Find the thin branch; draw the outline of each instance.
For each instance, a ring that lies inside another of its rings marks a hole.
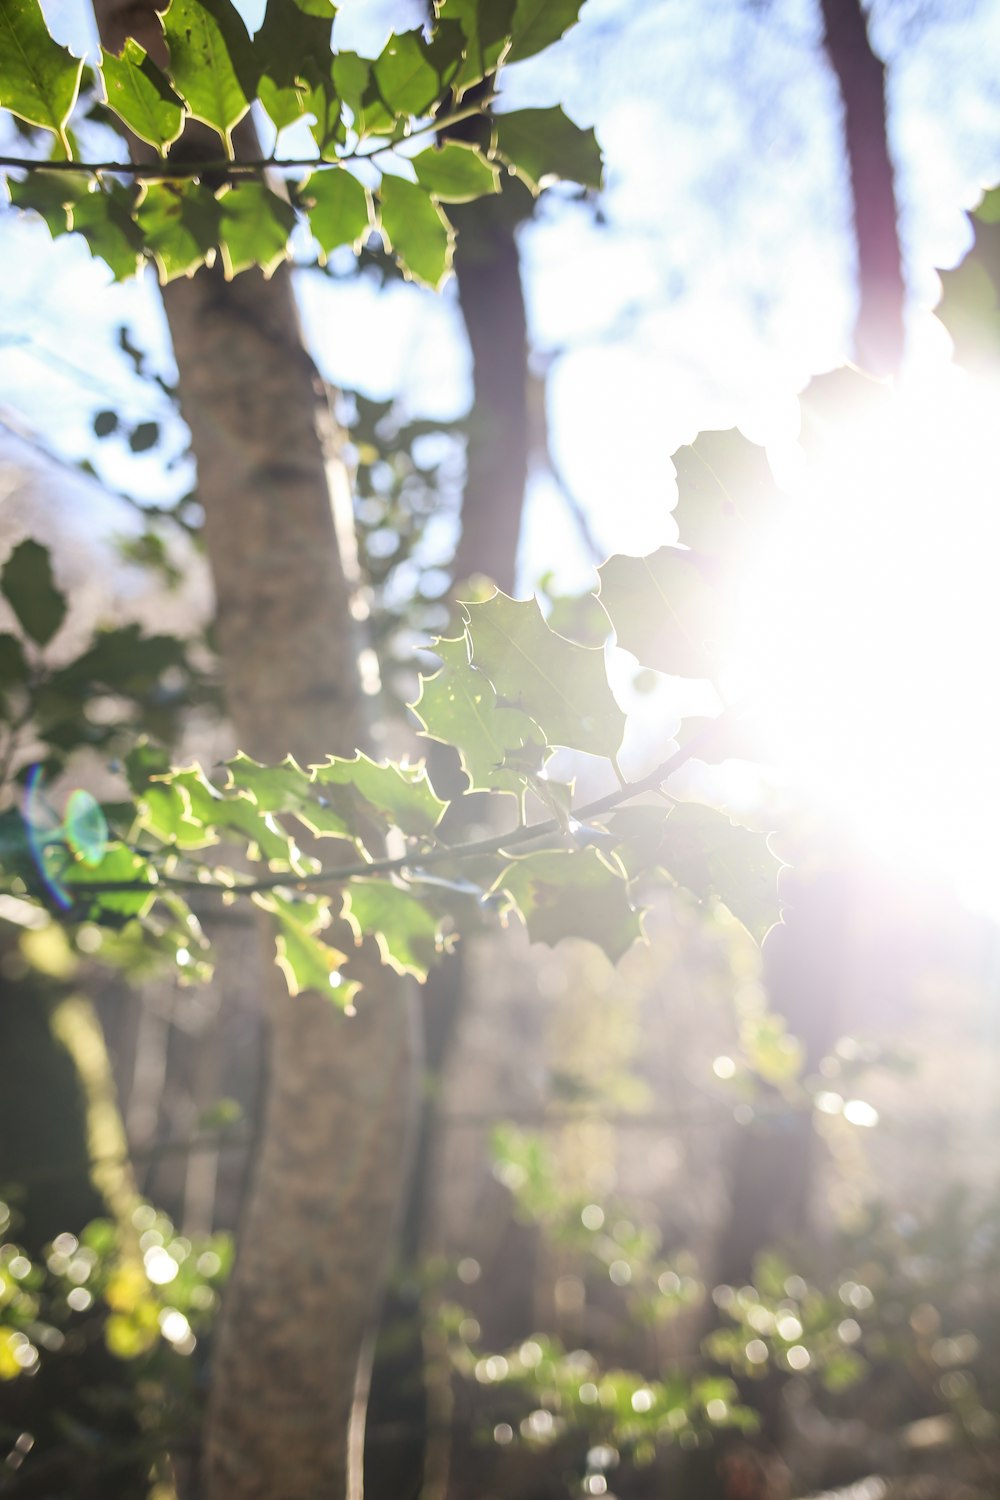
[[[366,151],[356,149],[330,160],[318,157],[285,158],[263,157],[239,160],[210,159],[138,163],[117,161],[87,162],[72,160],[44,160],[36,158],[0,156],[0,168],[93,175],[112,173],[150,180],[197,178],[207,173],[225,179],[243,176],[256,176],[267,170],[317,170],[337,168],[347,163],[371,160],[394,151],[403,144],[433,131],[439,131],[462,120],[487,114],[490,99],[431,121],[414,129],[399,141],[393,141]]]
[[[90,882],[80,888],[83,897],[116,892],[153,892],[164,890],[203,892],[213,890],[234,895],[264,893],[282,888],[302,891],[325,885],[343,884],[357,877],[409,871],[416,880],[422,870],[448,863],[506,851],[563,831],[556,817],[486,838],[393,857],[369,859],[299,875],[289,871],[250,881],[222,881],[203,865],[204,875],[187,877],[160,875],[156,881],[143,880]],[[747,705],[741,704],[720,716],[647,775],[570,811],[573,818],[581,824],[612,810],[646,791],[658,791],[662,782],[706,746],[722,727],[741,715]]]

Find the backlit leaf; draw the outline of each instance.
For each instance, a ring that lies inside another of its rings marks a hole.
[[[672,458],[677,477],[678,499],[674,512],[681,543],[727,567],[740,561],[758,530],[772,517],[778,503],[774,482],[764,449],[746,439],[737,429],[701,433],[693,444],[682,447]]]
[[[0,105],[26,121],[60,134],[76,101],[83,62],[54,40],[48,30],[38,0],[4,0],[0,7]]]
[[[765,836],[734,824],[725,814],[699,804],[683,803],[672,809],[665,826],[659,856],[671,876],[701,900],[720,899],[759,943],[781,916],[776,883],[781,863],[770,851]]]
[[[536,54],[558,39],[577,22],[582,0],[517,0],[511,25],[512,43],[504,62],[518,61]]]
[[[60,884],[69,892],[81,918],[97,921],[144,915],[155,901],[155,890],[88,892],[87,887],[98,883],[135,881],[147,883],[154,877],[150,865],[121,843],[111,843],[97,863],[86,863],[82,860],[73,860],[59,873]]]
[[[496,69],[507,46],[516,0],[441,0],[437,11],[441,18],[458,22],[466,39],[465,56],[452,85],[453,89],[463,90],[477,83]]]
[[[677,547],[666,546],[647,557],[614,556],[598,570],[601,580],[599,597],[615,629],[618,645],[633,653],[641,664],[669,674],[704,678],[712,675],[711,637],[719,627],[720,598],[690,554]]]
[[[41,647],[47,645],[62,624],[67,610],[66,598],[55,585],[48,548],[31,539],[26,539],[15,546],[0,572],[0,588],[26,634]]]
[[[226,763],[234,789],[248,793],[261,812],[292,814],[316,836],[350,837],[348,823],[340,813],[325,803],[310,774],[302,769],[291,756],[277,766],[266,766],[241,752]]]
[[[71,208],[71,227],[86,240],[92,255],[105,261],[118,281],[127,280],[136,273],[141,259],[143,236],[132,216],[133,190],[118,183],[109,183],[76,199]]]
[[[448,805],[434,794],[424,766],[406,767],[391,763],[379,764],[360,753],[352,759],[333,758],[313,769],[316,784],[325,788],[335,809],[353,828],[360,829],[363,820],[375,817],[382,825],[398,827],[403,833],[414,837],[429,836],[437,826]]]
[[[631,904],[624,879],[611,868],[593,848],[570,851],[542,851],[514,861],[497,880],[497,888],[507,892],[525,919],[530,939],[553,946],[565,937],[585,938],[600,946],[615,963],[641,934],[640,916]]]
[[[247,111],[256,86],[255,68],[249,36],[240,15],[230,0],[172,0],[164,18],[164,28],[170,53],[172,82],[195,118],[214,128],[227,143],[232,129]]]
[[[358,245],[371,229],[373,216],[370,195],[367,189],[345,169],[333,169],[314,173],[299,194],[309,209],[309,225],[324,252],[329,253],[343,244]]]
[[[304,991],[314,991],[330,999],[343,1009],[349,1005],[358,988],[358,984],[342,979],[341,968],[347,956],[321,941],[316,932],[328,921],[327,903],[315,900],[294,901],[277,893],[256,893],[253,898],[256,904],[273,916],[276,924],[276,962],[293,997]]]
[[[449,139],[440,147],[431,147],[411,160],[418,182],[425,190],[444,202],[467,202],[499,191],[499,169],[485,159],[475,146]]]
[[[423,188],[398,177],[384,176],[378,194],[381,209],[380,220],[389,249],[394,253],[405,273],[436,290],[451,265],[453,250],[453,233],[446,217]]]
[[[194,180],[147,183],[143,198],[136,211],[136,219],[143,233],[146,247],[156,261],[161,282],[165,283],[182,275],[190,275],[203,263],[217,244],[220,219],[220,207],[209,187]]]
[[[359,943],[366,935],[374,938],[383,962],[400,974],[409,974],[422,982],[438,951],[438,920],[423,902],[401,887],[382,879],[354,879],[345,890],[344,913]]]
[[[537,192],[550,177],[579,183],[585,187],[600,188],[602,178],[602,163],[600,151],[593,128],[583,129],[570,120],[558,105],[547,109],[530,109],[494,116],[496,150],[503,159],[510,163],[532,192]]]
[[[329,77],[331,32],[335,11],[332,0],[269,0],[263,22],[253,41],[253,49],[259,76],[258,90],[261,102],[277,128],[281,129],[299,119],[305,111],[304,89],[318,84],[321,73],[320,60],[324,61]]]
[[[625,720],[608,684],[603,651],[575,645],[549,629],[535,600],[516,601],[499,591],[488,601],[464,606],[472,640],[472,662],[488,676],[499,696],[510,706],[518,708],[538,724],[548,744],[564,746],[602,756],[615,756],[621,743]]]
[[[288,239],[296,221],[295,211],[288,202],[273,192],[262,182],[249,181],[236,184],[221,197],[220,245],[227,279],[255,265],[260,267],[265,277],[269,277],[288,254]]]
[[[446,21],[439,23],[431,40],[426,42],[419,30],[392,35],[380,55],[372,65],[372,75],[380,96],[390,113],[396,116],[419,116],[428,112],[456,75],[462,59],[464,36],[459,26]]]
[[[162,150],[180,135],[183,124],[184,114],[183,103],[170,86],[166,78],[141,45],[132,38],[128,38],[119,57],[103,48],[102,76],[108,104],[131,131],[138,137]]]
[[[88,192],[89,183],[83,175],[47,171],[41,169],[28,172],[22,182],[7,179],[7,185],[11,202],[18,209],[35,211],[44,219],[53,237],[66,232],[69,225],[68,210],[73,203]]]
[[[442,668],[432,676],[420,678],[420,695],[412,709],[429,737],[457,747],[463,768],[469,778],[472,790],[493,790],[521,795],[524,778],[508,768],[513,758],[530,745],[544,759],[544,736],[531,719],[517,709],[498,706],[495,689],[487,676],[469,666],[469,641],[464,635],[456,640],[438,640],[432,649],[442,660]]]

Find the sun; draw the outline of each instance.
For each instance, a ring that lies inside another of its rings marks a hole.
[[[799,796],[879,856],[950,881],[968,903],[1000,917],[1000,464],[1000,386],[952,368],[910,381],[832,425],[792,489],[786,514],[745,564],[732,609],[728,677],[732,690],[755,704],[769,754]]]

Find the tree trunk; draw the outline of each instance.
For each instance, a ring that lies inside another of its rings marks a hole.
[[[894,177],[887,136],[884,65],[872,50],[860,0],[822,0],[825,51],[838,80],[844,110],[843,127],[851,184],[854,223],[857,246],[858,308],[855,326],[855,356],[863,366],[882,376],[895,373],[903,357],[905,290],[894,187]]]
[[[366,990],[356,1018],[346,1019],[317,993],[289,999],[273,966],[273,951],[261,957],[261,990],[271,1034],[270,1077],[261,1142],[214,1354],[205,1461],[206,1500],[332,1500],[361,1490],[358,1467],[348,1453],[355,1387],[404,1173],[414,1065],[413,994],[384,969],[365,961]],[[330,487],[329,417],[324,392],[301,342],[289,274],[280,269],[269,282],[254,271],[226,284],[217,268],[164,288],[164,302],[178,367],[181,407],[194,439],[209,561],[217,597],[218,640],[230,713],[242,747],[257,758],[277,759],[289,751],[308,763],[330,752],[349,753],[364,742],[348,586],[338,543]],[[165,47],[152,0],[95,0],[102,42],[117,51],[131,34],[161,61]],[[236,149],[255,152],[252,128],[246,120]]]

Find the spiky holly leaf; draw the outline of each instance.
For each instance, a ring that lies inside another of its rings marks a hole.
[[[499,591],[486,602],[464,605],[472,643],[472,663],[486,674],[500,698],[525,713],[540,727],[546,743],[609,757],[616,755],[624,733],[625,717],[615,701],[608,682],[603,651],[577,645],[554,633],[546,624],[536,600],[516,601]]]
[[[405,766],[390,762],[379,764],[360,752],[353,759],[331,757],[326,763],[313,767],[314,783],[327,789],[332,805],[352,829],[359,829],[366,820],[374,819],[384,826],[397,827],[407,836],[422,837],[432,835],[448,805],[435,795],[423,766]]]
[[[558,105],[547,109],[530,109],[494,116],[494,125],[497,155],[512,166],[531,191],[537,194],[549,178],[577,182],[586,187],[600,188],[602,179],[601,151],[592,128],[582,128],[569,119]]]
[[[140,44],[132,38],[127,38],[119,56],[102,49],[101,73],[108,105],[135,135],[162,151],[180,135],[184,118],[184,104],[171,87],[167,79]]]
[[[499,706],[495,689],[487,676],[470,666],[468,638],[464,635],[454,640],[438,639],[433,648],[443,664],[436,674],[420,677],[420,696],[412,707],[427,736],[457,748],[472,791],[499,791],[521,796],[524,786],[523,776],[508,768],[530,748],[535,758],[531,769],[538,769],[546,754],[544,736],[536,724],[521,710]]]
[[[0,589],[26,634],[38,645],[46,646],[63,623],[67,610],[66,596],[55,586],[49,550],[37,541],[26,539],[18,544],[10,554],[0,574]]]
[[[357,247],[372,227],[373,213],[370,193],[366,187],[345,169],[314,172],[300,191],[299,200],[308,210],[310,227],[325,254],[345,244]]]
[[[93,256],[105,260],[117,281],[124,281],[135,275],[142,257],[143,237],[132,216],[133,190],[118,183],[111,182],[74,200],[70,213],[72,229],[84,237]]]
[[[514,861],[497,880],[495,889],[506,891],[525,920],[530,938],[553,946],[566,936],[584,938],[597,944],[615,963],[641,934],[640,916],[630,902],[625,881],[593,848],[571,851],[542,851]]]
[[[253,40],[253,51],[259,76],[258,91],[260,101],[277,128],[282,129],[301,118],[305,110],[304,90],[313,86],[321,75],[320,61],[324,60],[329,77],[331,33],[336,8],[331,0],[268,0],[263,21]]]
[[[165,785],[179,788],[186,801],[186,819],[205,829],[213,831],[247,846],[250,858],[266,860],[273,867],[302,871],[302,861],[293,841],[275,821],[271,814],[264,812],[246,797],[222,794],[206,780],[200,767],[196,765],[171,771],[161,779]]]
[[[424,115],[442,96],[457,73],[462,60],[465,41],[461,27],[445,20],[438,24],[429,42],[424,39],[422,32],[415,30],[392,35],[380,55],[372,65],[372,75],[380,97],[391,114],[397,117]]]
[[[192,275],[213,251],[219,236],[220,207],[211,189],[197,180],[147,183],[135,216],[143,235],[146,249],[156,261],[161,282],[165,283],[182,275]]]
[[[734,824],[726,815],[706,806],[685,802],[673,808],[666,822],[658,856],[671,876],[700,900],[719,899],[760,943],[781,916],[776,880],[782,863],[770,850],[765,835]]]
[[[53,238],[69,229],[68,211],[74,202],[88,192],[90,186],[85,177],[66,173],[50,172],[41,169],[29,171],[22,182],[7,179],[7,186],[12,204],[19,209],[36,211],[45,221]]]
[[[765,451],[735,429],[705,432],[674,455],[673,462],[677,478],[678,498],[674,513],[682,543],[727,568],[739,560],[764,525],[775,515],[779,502]]]
[[[164,18],[164,28],[170,53],[171,80],[193,116],[216,130],[228,145],[232,129],[247,111],[256,91],[256,68],[249,36],[239,13],[230,0],[172,0]]]
[[[60,135],[76,102],[83,62],[54,40],[48,30],[38,0],[3,0],[0,10],[0,105],[22,119]]]
[[[305,991],[315,991],[344,1009],[349,1007],[359,987],[357,983],[344,980],[340,968],[346,961],[346,955],[321,940],[316,934],[329,922],[328,901],[313,897],[295,901],[277,892],[254,893],[253,901],[272,916],[276,926],[276,962],[285,979],[290,995],[294,997]]]
[[[311,774],[302,769],[290,755],[276,767],[263,764],[240,752],[226,763],[232,787],[249,795],[261,812],[292,814],[316,836],[351,837],[347,822],[341,814],[330,806],[318,791]]]
[[[438,919],[425,903],[403,888],[383,879],[354,879],[345,890],[343,912],[359,943],[367,936],[374,936],[382,961],[401,975],[409,974],[421,982],[426,978],[428,969],[440,951]]]
[[[380,210],[380,223],[389,248],[398,260],[405,274],[434,289],[438,288],[451,266],[454,236],[450,224],[440,208],[422,187],[395,176],[384,176],[377,194]]]
[[[296,221],[295,211],[287,201],[274,193],[261,182],[243,182],[233,186],[220,198],[220,246],[227,279],[252,266],[259,266],[265,277],[269,277],[288,255],[288,240]]]
[[[440,147],[434,145],[411,160],[418,182],[428,193],[444,202],[466,202],[500,191],[499,169],[487,160],[474,144],[447,139]]]
[[[135,854],[123,843],[109,843],[99,861],[90,863],[78,858],[68,862],[59,874],[59,882],[69,894],[80,919],[117,925],[124,919],[144,915],[151,907],[155,899],[155,890],[150,886],[156,877],[149,863]],[[141,882],[151,887],[145,890],[89,892],[87,887],[108,882],[127,882]]]
[[[510,28],[512,37],[511,47],[505,58],[505,62],[515,62],[537,54],[559,38],[578,21],[582,0],[517,0]]]
[[[440,19],[458,22],[465,37],[464,57],[451,87],[459,93],[479,82],[496,69],[508,46],[515,5],[515,0],[441,0],[437,8]]]
[[[719,627],[720,598],[690,554],[674,546],[665,546],[647,557],[614,556],[598,570],[601,579],[599,597],[615,629],[618,645],[633,653],[641,664],[668,674],[706,678],[713,673],[712,636]]]

